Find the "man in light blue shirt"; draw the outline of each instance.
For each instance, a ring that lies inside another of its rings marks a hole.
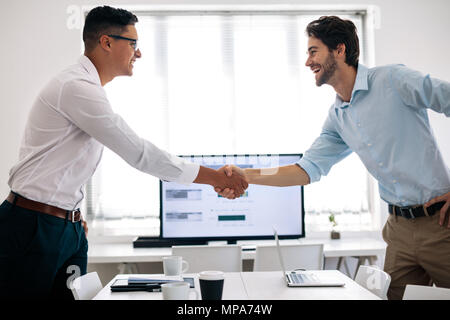
[[[448,83],[422,75],[401,65],[379,67],[370,69],[359,63],[354,86],[349,102],[343,101],[339,94],[330,110],[320,135],[298,163],[308,174],[311,182],[319,181],[321,176],[327,175],[331,167],[353,151],[357,153],[369,172],[378,180],[380,193],[383,200],[400,207],[423,204],[431,199],[450,191],[450,173],[439,150],[431,130],[427,113],[427,107],[450,116],[450,89]]]
[[[427,113],[428,108],[450,117],[450,83],[425,76],[402,65],[384,66],[370,69],[358,63],[359,47],[355,26],[352,22],[335,17],[323,17],[308,24],[308,58],[305,64],[314,72],[317,85],[327,84],[332,86],[337,94],[335,102],[331,107],[321,133],[297,164],[273,169],[241,169],[229,166],[227,174],[238,173],[246,177],[249,183],[278,186],[301,185],[319,181],[322,175],[327,175],[332,166],[353,152],[357,153],[369,172],[378,180],[381,198],[389,204],[390,216],[383,230],[383,236],[388,245],[384,269],[391,275],[391,283],[388,295],[389,299],[402,299],[406,284],[430,285],[432,281],[436,286],[450,288],[450,221],[445,221],[450,204],[450,171],[443,159],[431,130]],[[235,198],[229,190],[215,190],[229,198]]]

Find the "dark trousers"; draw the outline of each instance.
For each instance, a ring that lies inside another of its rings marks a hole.
[[[72,223],[68,218],[64,219],[38,212],[18,207],[4,200],[0,207],[0,298],[15,299],[66,299],[73,300],[73,296],[69,286],[70,281],[78,276],[86,274],[88,243],[81,222]]]

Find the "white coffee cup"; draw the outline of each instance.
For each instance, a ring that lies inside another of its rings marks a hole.
[[[161,289],[164,300],[188,300],[191,293],[195,293],[195,300],[199,300],[199,293],[195,289],[191,289],[188,282],[181,282],[173,282],[165,283],[161,285]]]
[[[177,276],[182,274],[183,273],[187,272],[189,265],[187,261],[183,260],[181,256],[166,256],[168,257],[163,257],[163,263],[164,275],[169,276]]]

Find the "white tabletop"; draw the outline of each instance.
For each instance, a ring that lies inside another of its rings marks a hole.
[[[88,258],[88,263],[122,263],[153,262],[162,261],[162,257],[173,254],[171,248],[133,248],[132,243],[113,243],[109,244],[93,243],[89,245]],[[367,256],[384,255],[386,246],[385,241],[369,238],[351,238],[338,240],[324,239],[300,239],[280,240],[281,245],[293,243],[324,243],[324,257],[330,257],[361,256]],[[248,247],[260,244],[275,244],[274,240],[263,240],[259,241],[244,241],[238,243]],[[254,251],[243,251],[242,259],[254,259],[255,253]]]
[[[355,238],[353,239],[346,239],[334,240],[328,239],[324,241],[324,257],[336,257],[359,256],[368,256],[385,255],[386,245],[385,241],[369,238],[365,238],[361,239]]]
[[[320,279],[325,282],[334,282],[336,281],[345,283],[344,287],[287,287],[282,271],[260,272],[243,272],[241,273],[249,299],[252,300],[380,300],[380,298],[361,286],[338,270],[315,270],[308,272],[313,272]]]
[[[312,271],[320,278],[325,280],[331,278],[345,283],[345,287],[323,287],[293,288],[287,287],[283,279],[281,271],[267,272],[239,272],[225,273],[225,279],[223,293],[223,300],[314,300],[377,300],[381,300],[376,296],[337,270],[320,270],[318,271]],[[167,278],[163,275],[147,274],[119,274],[104,287],[94,298],[96,300],[162,300],[162,293],[158,292],[111,292],[110,285],[117,279],[125,279],[132,277]],[[195,289],[199,291],[199,284],[197,274],[185,274],[184,277],[194,277]]]
[[[142,291],[126,292],[111,292],[110,285],[117,279],[128,279],[129,277],[133,277],[157,279],[163,278],[164,279],[172,279],[181,280],[181,277],[168,277],[161,274],[119,274],[112,279],[94,298],[94,300],[162,300],[162,292],[146,292]],[[241,276],[241,273],[237,272],[225,273],[225,278],[223,292],[223,300],[247,300],[248,298]],[[194,277],[194,287],[199,293],[200,298],[200,288],[197,274],[184,274],[183,277]]]
[[[134,248],[132,243],[113,243],[109,244],[101,243],[97,244],[89,244],[88,257],[88,263],[121,263],[126,262],[130,263],[143,262],[151,262],[162,261],[162,257],[172,255],[172,248]]]

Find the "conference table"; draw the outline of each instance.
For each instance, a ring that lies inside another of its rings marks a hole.
[[[330,279],[345,283],[344,287],[287,287],[281,271],[259,272],[226,272],[223,293],[223,300],[380,300],[380,298],[358,284],[350,278],[337,270],[316,270],[308,272],[313,272],[316,276],[323,280]],[[92,299],[97,300],[162,300],[162,292],[147,292],[143,291],[125,292],[111,292],[110,286],[117,279],[127,279],[130,277],[134,277],[158,279],[177,279],[177,277],[167,277],[162,274],[118,274]],[[194,278],[194,286],[197,291],[200,291],[198,276],[195,272],[190,274],[183,274],[183,277],[190,277]]]

